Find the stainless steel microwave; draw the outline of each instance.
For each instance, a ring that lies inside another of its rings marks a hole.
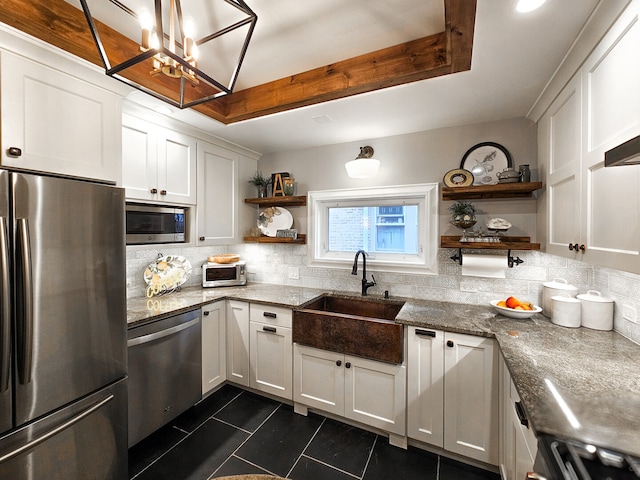
[[[185,243],[186,210],[183,208],[127,203],[126,206],[126,243],[129,245],[146,244],[169,243]]]
[[[246,276],[246,268],[244,260],[239,262],[224,264],[211,263],[205,262],[202,266],[203,272],[203,287],[235,286],[246,285],[247,281]]]

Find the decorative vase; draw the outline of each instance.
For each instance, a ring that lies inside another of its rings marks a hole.
[[[294,181],[295,179],[291,177],[286,177],[284,178],[283,179],[283,191],[285,196],[292,196],[294,193]]]
[[[268,193],[267,186],[258,186],[258,198],[264,198],[268,197]]]
[[[459,228],[464,230],[473,226],[476,224],[476,219],[475,215],[467,214],[460,214],[458,215],[454,215],[451,223]]]

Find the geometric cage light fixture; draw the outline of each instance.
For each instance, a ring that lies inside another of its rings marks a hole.
[[[230,94],[233,90],[257,21],[257,15],[241,0],[79,0],[103,64],[106,74],[181,109],[189,107]]]

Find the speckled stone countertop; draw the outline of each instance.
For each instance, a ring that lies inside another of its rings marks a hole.
[[[514,320],[495,313],[492,307],[410,299],[402,299],[407,301],[395,320],[400,323],[460,333],[490,337],[496,339],[535,432],[567,437],[640,456],[640,346],[614,332],[603,332],[583,328],[573,329],[556,326],[539,314],[528,320]],[[191,287],[164,297],[128,299],[128,323],[129,327],[174,314],[223,298],[255,302],[296,308],[327,291],[269,284],[251,284],[244,287],[233,287],[206,289]]]

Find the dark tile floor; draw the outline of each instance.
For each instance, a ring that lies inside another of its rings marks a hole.
[[[306,417],[294,413],[292,407],[251,393],[230,385],[225,386],[160,430],[129,450],[129,475],[132,480],[204,480],[223,476],[250,473],[270,474],[297,480],[419,480],[500,480],[498,475],[412,447],[406,450],[390,446],[387,438],[311,413]]]

